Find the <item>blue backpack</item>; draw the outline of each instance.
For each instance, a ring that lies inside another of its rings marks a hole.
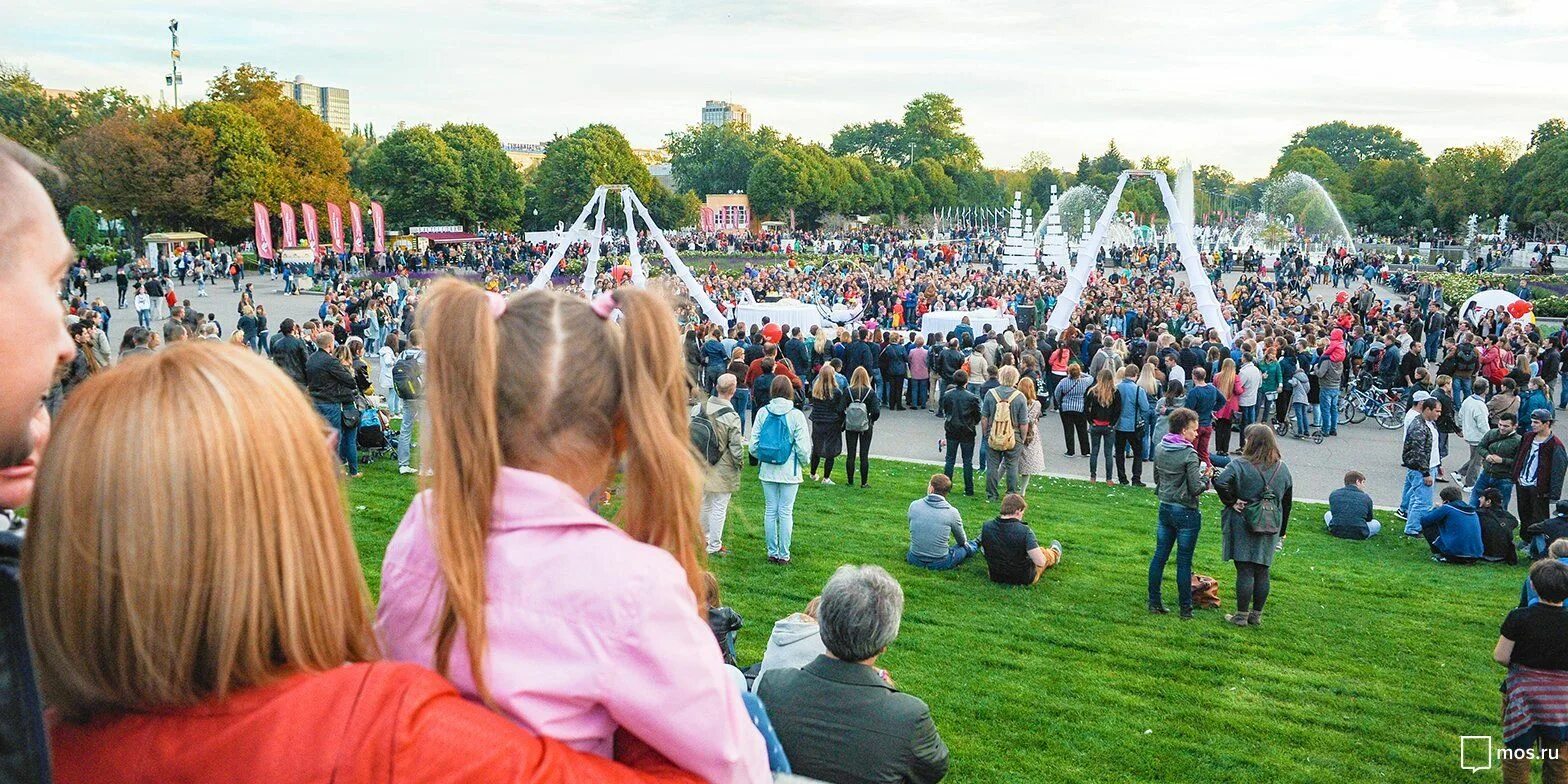
[[[776,415],[769,411],[769,415],[761,427],[758,437],[756,456],[760,462],[776,465],[784,465],[790,462],[793,456],[794,441],[786,415]]]

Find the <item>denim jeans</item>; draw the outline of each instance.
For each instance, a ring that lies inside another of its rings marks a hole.
[[[929,379],[910,379],[909,385],[911,402],[912,406],[917,409],[922,409],[926,407],[929,389]]]
[[[765,503],[764,517],[765,547],[768,557],[790,559],[790,547],[793,525],[793,507],[799,487],[799,483],[761,481]]]
[[[412,441],[416,426],[422,410],[422,400],[417,399],[403,401],[401,406],[402,414],[397,441],[397,451],[399,467],[410,467]]]
[[[906,553],[906,562],[913,566],[919,567],[931,570],[948,570],[956,567],[978,551],[979,545],[977,540],[972,539],[964,546],[952,545],[947,555],[934,561],[926,561],[919,559],[912,553]]]
[[[1108,426],[1090,426],[1090,476],[1092,481],[1097,478],[1097,465],[1100,461],[1100,456],[1104,454],[1105,476],[1108,481],[1112,478],[1113,450],[1113,430]]]
[[[1425,484],[1426,472],[1406,468],[1406,474],[1400,507],[1405,510],[1406,520],[1404,532],[1408,535],[1420,534],[1421,527],[1420,518],[1432,508],[1432,487]]]
[[[1382,530],[1380,521],[1374,519],[1366,522],[1368,533],[1368,538],[1375,536]],[[1325,511],[1324,516],[1325,528],[1332,528],[1332,517],[1330,512]]]
[[[1452,378],[1453,386],[1453,400],[1461,403],[1473,394],[1473,378],[1463,378],[1456,376]],[[1568,392],[1568,387],[1564,389]]]
[[[354,425],[345,427],[343,421],[343,411],[355,409],[352,404],[344,404],[315,402],[315,407],[328,423],[338,431],[337,453],[350,475],[359,474],[357,446],[358,421],[356,417]]]
[[[1326,436],[1337,432],[1339,399],[1341,391],[1337,389],[1321,389],[1319,407],[1319,429]]]
[[[973,478],[973,459],[975,442],[971,440],[964,441],[949,437],[947,441],[944,468],[944,474],[951,480],[955,465],[955,457],[961,455],[964,474],[965,495],[973,495],[974,491]]]
[[[1191,588],[1192,560],[1202,523],[1201,510],[1163,502],[1159,504],[1156,549],[1148,569],[1148,601],[1151,606],[1161,605],[1162,583],[1164,570],[1174,545],[1177,553],[1177,581],[1179,605],[1182,610],[1190,610],[1192,606],[1192,592]]]
[[[1488,488],[1496,488],[1501,496],[1500,507],[1506,509],[1509,505],[1513,492],[1514,486],[1511,478],[1499,478],[1489,475],[1483,470],[1478,476],[1470,494],[1469,502],[1472,507],[1478,506],[1481,494]]]
[[[138,325],[142,327],[150,329],[151,323],[151,310],[137,309],[137,315]],[[1565,374],[1565,378],[1568,378],[1568,374]]]
[[[733,408],[738,414],[741,421],[741,434],[749,432],[750,419],[749,414],[751,406],[751,389],[737,389],[731,403]]]
[[[1292,406],[1296,421],[1296,434],[1303,437],[1308,436],[1308,404],[1304,403],[1294,403]]]

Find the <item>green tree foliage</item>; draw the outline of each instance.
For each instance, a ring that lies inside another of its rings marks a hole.
[[[100,242],[99,217],[93,209],[83,204],[78,204],[71,209],[66,218],[64,225],[66,235],[77,248],[84,249]]]
[[[1460,229],[1470,214],[1489,216],[1500,214],[1504,209],[1509,167],[1519,155],[1515,144],[1487,144],[1447,149],[1432,162],[1428,170],[1428,198],[1433,208],[1436,225],[1455,231]]]
[[[1428,198],[1428,182],[1426,168],[1421,162],[1413,159],[1396,160],[1380,159],[1368,159],[1359,164],[1352,175],[1352,186],[1356,195],[1354,216],[1350,218],[1354,224],[1364,226],[1384,235],[1396,235],[1406,226],[1430,225],[1432,218],[1431,204]]]
[[[123,88],[113,87],[80,91],[73,95],[50,97],[27,70],[0,63],[0,133],[49,158],[54,158],[60,141],[83,129],[97,124],[122,111],[137,119],[145,118],[149,110],[145,101],[129,94]]]
[[[795,212],[806,204],[812,195],[811,177],[808,170],[810,163],[805,157],[791,149],[775,149],[766,153],[753,165],[748,181],[747,191],[753,208],[761,215],[772,216],[787,216],[790,224],[794,225],[796,217]]]
[[[368,194],[381,202],[392,225],[442,225],[458,219],[463,213],[465,188],[464,175],[459,156],[444,139],[426,124],[395,130],[378,143],[367,160],[362,178]]]
[[[1369,159],[1412,160],[1425,163],[1427,159],[1416,142],[1406,139],[1399,130],[1385,125],[1354,125],[1344,121],[1335,121],[1313,126],[1296,133],[1282,150],[1282,157],[1299,148],[1315,148],[1324,152],[1344,171],[1352,171],[1362,162]]]
[[[1568,211],[1568,136],[1559,136],[1534,148],[1514,162],[1507,172],[1507,194],[1506,201],[1509,211],[1520,223],[1533,226],[1551,222],[1555,224],[1554,213]]]
[[[329,202],[342,203],[349,198],[348,177],[348,164],[339,135],[314,114],[293,102],[276,97],[261,97],[239,105],[260,123],[278,163],[278,198],[294,202],[310,202],[319,205]]]
[[[524,202],[523,179],[503,149],[497,135],[486,126],[475,124],[449,124],[441,128],[438,134],[457,156],[462,173],[462,208],[458,211],[464,224],[471,227],[481,223],[488,227],[506,230],[515,229],[523,214]]]
[[[957,185],[936,160],[925,158],[917,161],[912,170],[927,194],[931,208],[938,209],[954,206],[957,202],[958,190]]]
[[[629,184],[646,205],[661,228],[675,228],[696,221],[690,213],[691,201],[682,197],[671,197],[669,190],[655,180],[644,162],[636,156],[627,140],[615,127],[604,124],[593,124],[581,128],[569,135],[556,137],[547,145],[545,159],[529,174],[526,201],[531,204],[529,222],[536,227],[552,226],[559,222],[570,225],[599,185]]]
[[[1349,175],[1328,153],[1321,149],[1309,146],[1288,147],[1270,172],[1270,179],[1277,179],[1291,172],[1299,172],[1315,179],[1332,195],[1336,202],[1347,200],[1351,190]]]
[[[1529,147],[1534,149],[1568,133],[1568,123],[1561,118],[1552,118],[1541,123],[1532,132]]]
[[[835,154],[859,156],[886,165],[906,165],[910,163],[910,146],[904,142],[904,129],[899,123],[887,120],[846,125],[832,137],[830,148]]]
[[[752,164],[764,144],[760,133],[754,133],[742,123],[730,123],[722,125],[698,125],[667,135],[666,148],[670,154],[671,172],[678,189],[695,191],[700,194],[726,193],[732,191],[742,191],[746,188]]]
[[[239,234],[252,226],[251,202],[255,200],[271,203],[279,192],[280,176],[277,158],[259,121],[236,103],[201,101],[184,108],[186,122],[212,131],[214,163],[211,218],[218,233]]]

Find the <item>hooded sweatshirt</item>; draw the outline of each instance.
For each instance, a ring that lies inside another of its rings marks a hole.
[[[799,669],[827,652],[820,636],[820,627],[816,619],[801,613],[796,613],[775,622],[759,667],[758,676],[771,669]]]
[[[910,537],[910,554],[920,560],[933,561],[946,557],[949,553],[949,535],[953,538],[958,546],[967,546],[967,540],[959,512],[941,495],[933,493],[911,503],[908,510]]]
[[[1450,502],[1438,506],[1424,513],[1420,521],[1423,530],[1433,527],[1439,529],[1434,546],[1446,556],[1470,559],[1477,559],[1485,555],[1479,518],[1473,507],[1461,502]]]
[[[1157,496],[1160,502],[1173,504],[1189,508],[1198,508],[1199,499],[1210,483],[1203,474],[1201,461],[1192,445],[1179,434],[1171,433],[1165,436],[1155,450],[1154,474]]]

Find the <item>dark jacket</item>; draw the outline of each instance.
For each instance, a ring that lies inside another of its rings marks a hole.
[[[1522,438],[1518,430],[1505,437],[1494,427],[1483,436],[1477,447],[1482,459],[1482,468],[1487,475],[1499,479],[1512,477],[1515,458],[1518,454]],[[1485,456],[1496,455],[1502,458],[1502,462],[1498,463],[1485,462]]]
[[[805,341],[791,337],[785,341],[781,349],[783,354],[790,362],[797,374],[808,374],[812,369],[811,357]]]
[[[872,374],[877,369],[875,365],[875,353],[871,345],[865,341],[857,339],[848,345],[845,352],[843,373],[846,378],[852,378],[855,368],[865,367],[868,374]]]
[[[974,441],[976,434],[975,429],[981,419],[980,399],[965,388],[955,387],[944,394],[940,402],[940,410],[945,422],[945,433],[947,438],[960,441]]]
[[[19,572],[21,538],[9,532],[0,532],[0,781],[22,784],[47,784],[50,780],[48,741],[43,722],[43,706],[35,684],[35,677],[26,640]]]
[[[844,427],[845,413],[848,403],[848,395],[835,385],[832,390],[829,398],[825,399],[812,398],[809,419],[813,426],[814,430],[818,427],[841,431]]]
[[[305,370],[307,353],[304,341],[292,335],[280,333],[271,340],[270,354],[272,359],[282,370],[299,384],[303,386],[307,383]]]
[[[1184,404],[1198,414],[1200,427],[1212,427],[1213,423],[1214,413],[1224,406],[1225,399],[1223,393],[1211,384],[1206,383],[1202,386],[1195,386],[1186,395]]]
[[[884,378],[900,377],[908,375],[908,360],[906,348],[902,344],[889,343],[883,347],[879,358],[879,362]]]
[[[1513,564],[1517,564],[1517,550],[1513,542],[1514,533],[1519,526],[1519,522],[1516,517],[1500,506],[1487,506],[1476,509],[1481,525],[1481,533],[1485,560]]]
[[[1540,496],[1549,499],[1561,499],[1565,472],[1568,467],[1568,455],[1561,440],[1552,434],[1541,448],[1536,476],[1536,487]],[[1528,432],[1523,435],[1514,463],[1512,477],[1517,487],[1535,436],[1534,432]]]
[[[1341,538],[1355,540],[1363,540],[1369,538],[1370,530],[1367,524],[1373,517],[1373,503],[1369,495],[1355,486],[1343,486],[1329,494],[1330,519],[1328,529],[1332,535]]]
[[[1091,425],[1101,421],[1114,426],[1121,414],[1122,407],[1121,392],[1113,389],[1113,394],[1109,403],[1103,404],[1092,389],[1084,395],[1085,403],[1084,413]]]
[[[948,751],[923,701],[888,684],[870,667],[821,655],[803,668],[769,670],[757,683],[757,695],[767,706],[769,717],[795,774],[828,782],[926,784],[941,781],[948,769]]]
[[[333,355],[325,351],[318,351],[307,360],[305,370],[308,390],[313,402],[345,404],[353,402],[358,391],[353,373]]]

